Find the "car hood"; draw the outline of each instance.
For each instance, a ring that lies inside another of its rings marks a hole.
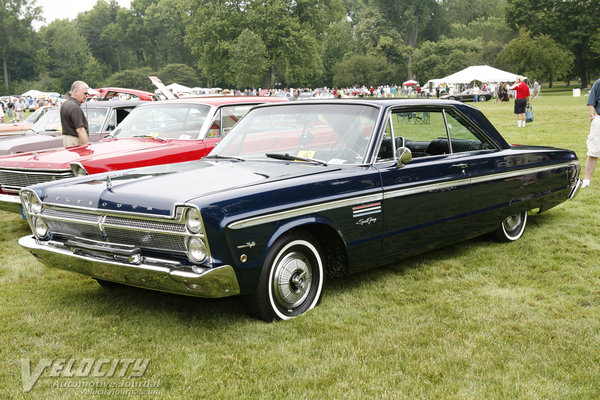
[[[175,206],[200,197],[279,180],[318,174],[339,170],[339,166],[321,166],[305,163],[289,163],[283,168],[281,162],[248,162],[214,161],[196,161],[111,172],[41,184],[30,187],[35,190],[42,201],[53,204],[93,208],[115,211],[132,212],[165,216],[173,215]]]
[[[10,157],[4,157],[0,159],[0,168],[40,169],[47,170],[61,170],[70,169],[70,163],[75,162],[83,163],[88,160],[92,160],[130,153],[138,153],[147,150],[153,150],[159,147],[166,148],[181,146],[181,141],[165,141],[149,138],[130,138],[126,139],[106,139],[100,142],[90,144],[86,146],[78,146],[65,149],[57,149],[17,155]]]
[[[18,131],[27,131],[34,124],[21,122],[17,122],[15,123],[8,123],[0,124],[0,134],[1,134]]]

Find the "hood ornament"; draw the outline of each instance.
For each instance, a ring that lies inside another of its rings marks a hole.
[[[113,184],[111,179],[110,176],[107,176],[106,184],[107,190],[112,191]]]

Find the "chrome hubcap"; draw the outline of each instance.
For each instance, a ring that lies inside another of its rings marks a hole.
[[[516,229],[521,223],[522,221],[521,214],[517,214],[507,218],[504,222],[504,226],[507,231],[512,231]]]
[[[288,254],[280,261],[276,267],[273,284],[274,294],[277,302],[287,308],[294,308],[301,304],[306,298],[310,292],[312,285],[312,277],[310,261],[303,253],[293,252]]]

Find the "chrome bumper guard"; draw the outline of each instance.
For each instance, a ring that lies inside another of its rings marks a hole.
[[[571,189],[569,196],[569,199],[572,199],[576,196],[580,189],[583,182],[581,179],[576,179],[575,183]]]
[[[21,200],[19,195],[0,194],[0,210],[10,212],[17,213],[21,214]]]
[[[135,252],[120,251],[114,252],[79,244],[37,240],[34,236],[26,236],[19,239],[19,244],[48,266],[87,275],[95,278],[128,285],[166,292],[191,296],[210,298],[218,298],[236,295],[240,292],[238,281],[232,266],[227,265],[214,268],[192,267],[173,261],[144,257]]]

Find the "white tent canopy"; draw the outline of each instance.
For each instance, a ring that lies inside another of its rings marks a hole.
[[[183,85],[176,83],[172,83],[172,84],[165,86],[174,93],[191,93],[192,91],[192,89]]]
[[[519,75],[505,71],[486,65],[480,66],[471,66],[443,78],[437,79],[437,81],[452,84],[458,84],[460,83],[467,84],[475,80],[485,83],[514,82]]]
[[[44,92],[42,92],[38,90],[34,90],[32,89],[22,94],[21,96],[26,97],[31,97],[40,98],[46,95],[48,95]]]

